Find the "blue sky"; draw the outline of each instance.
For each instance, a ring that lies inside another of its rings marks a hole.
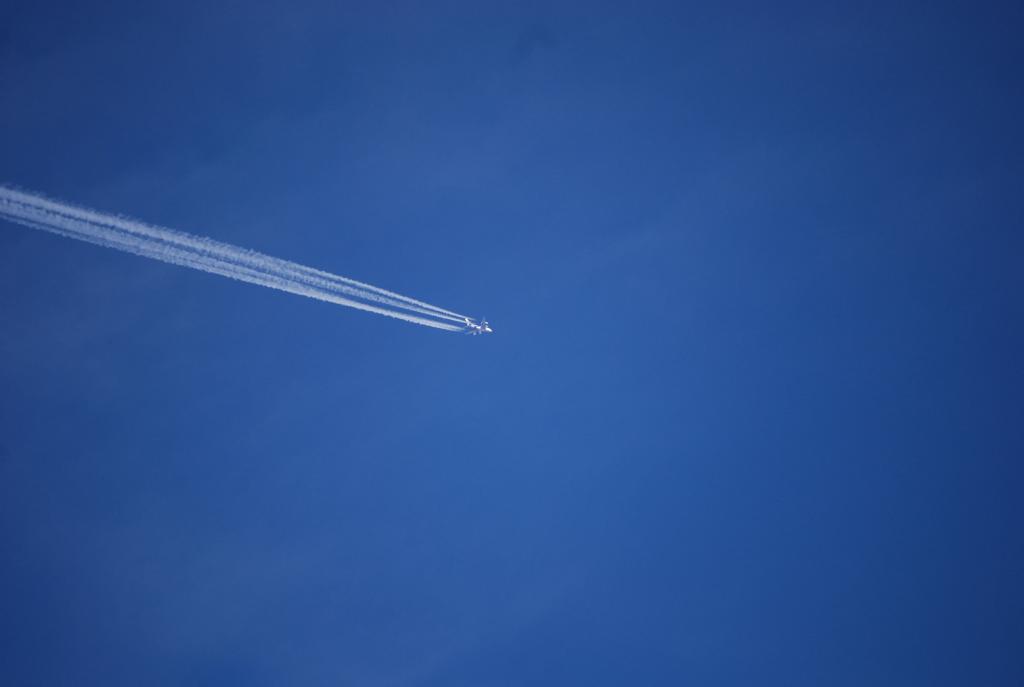
[[[493,321],[493,337],[451,335],[93,247],[9,224],[0,227],[0,674],[4,684],[605,685],[1021,684],[1024,635],[1022,512],[1024,293],[1020,7],[995,3],[740,4],[384,3],[372,9],[335,3],[47,6],[15,2],[0,8],[0,183],[215,238],[335,272]]]

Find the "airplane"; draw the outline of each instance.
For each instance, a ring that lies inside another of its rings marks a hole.
[[[493,333],[493,329],[489,325],[485,318],[481,320],[479,324],[472,321],[467,317],[465,319],[466,333],[472,335],[479,335],[489,333]]]

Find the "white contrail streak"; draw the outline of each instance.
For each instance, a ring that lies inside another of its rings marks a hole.
[[[0,186],[0,217],[30,227],[178,265],[297,294],[447,331],[464,331],[467,318],[454,312],[344,277],[214,240],[114,216],[103,214]]]
[[[115,216],[103,214],[14,190],[0,187],[0,201],[10,195],[10,203],[20,205],[32,214],[53,214],[86,222],[115,231],[137,235],[182,247],[188,250],[217,256],[232,262],[248,265],[257,268],[303,276],[306,280],[326,285],[323,281],[334,282],[329,288],[335,288],[339,291],[359,298],[376,301],[464,324],[465,316],[428,304],[350,279],[220,242]]]

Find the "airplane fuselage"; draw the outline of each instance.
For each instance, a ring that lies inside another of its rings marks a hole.
[[[467,318],[465,319],[466,329],[466,333],[473,335],[480,335],[482,334],[493,333],[493,329],[489,325],[487,321],[483,320],[479,323],[474,322]]]

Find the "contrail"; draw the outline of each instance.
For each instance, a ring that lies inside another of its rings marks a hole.
[[[170,263],[240,280],[447,331],[465,331],[468,318],[457,313],[341,276],[210,239],[93,211],[0,186],[0,218],[34,228]]]

